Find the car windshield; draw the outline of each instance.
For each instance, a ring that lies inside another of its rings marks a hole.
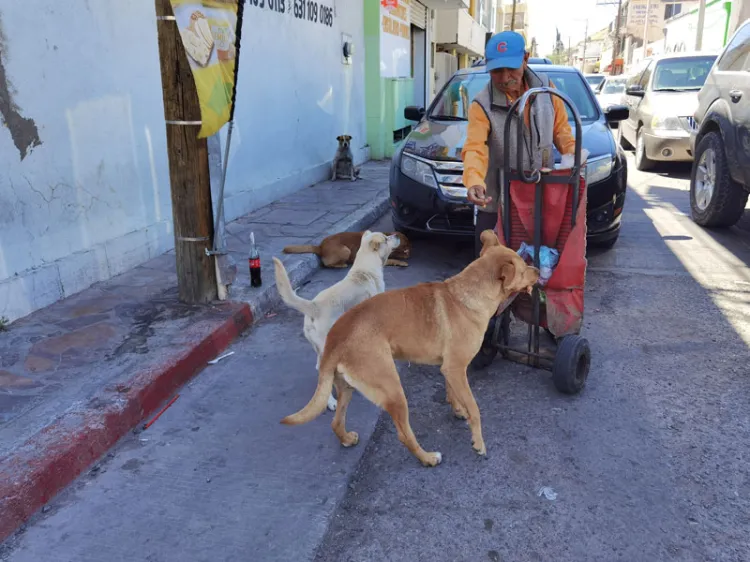
[[[595,75],[591,76],[586,76],[586,81],[593,87],[594,87],[598,85],[604,80],[604,76],[600,76]]]
[[[659,61],[656,65],[653,86],[653,91],[671,91],[700,90],[704,83],[715,60],[716,56],[696,57],[668,59]]]
[[[601,94],[609,95],[614,94],[620,94],[625,92],[626,79],[622,78],[614,79],[607,80],[602,89]]]
[[[469,106],[475,96],[489,83],[489,73],[476,73],[455,75],[437,99],[428,114],[428,120],[467,120]],[[597,120],[599,115],[585,81],[577,72],[564,72],[547,71],[543,72],[549,77],[553,85],[570,97],[579,113],[582,122],[591,122]],[[568,116],[570,122],[574,119],[568,108]]]

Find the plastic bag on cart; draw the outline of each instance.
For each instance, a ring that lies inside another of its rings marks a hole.
[[[544,286],[550,278],[559,260],[559,253],[557,249],[542,245],[540,248],[540,271],[539,284]],[[534,246],[523,241],[518,251],[518,255],[527,260],[533,261],[534,255]]]
[[[574,154],[566,154],[562,155],[560,164],[555,168],[560,169],[568,169],[572,168],[575,162]],[[581,150],[581,164],[584,164],[587,160],[589,153],[585,148]]]

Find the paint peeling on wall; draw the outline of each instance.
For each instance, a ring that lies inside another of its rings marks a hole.
[[[11,92],[11,86],[6,73],[4,57],[7,52],[7,46],[2,26],[2,18],[0,13],[0,113],[4,125],[10,132],[13,141],[20,154],[22,161],[31,149],[42,144],[38,134],[38,130],[34,120],[21,116],[20,109],[14,101]]]

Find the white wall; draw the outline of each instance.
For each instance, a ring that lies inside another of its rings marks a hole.
[[[14,320],[137,265],[173,247],[171,205],[155,19],[153,1],[91,0],[27,0],[0,4],[0,52],[17,115],[33,121],[41,142],[22,159],[9,128],[0,126],[0,317]],[[286,13],[281,14],[246,4],[235,122],[227,183],[227,221],[327,177],[339,134],[352,134],[355,161],[367,160],[364,101],[364,54],[362,2],[353,0],[322,0],[336,10],[332,27],[293,18],[293,0],[286,0]],[[356,48],[352,66],[341,64],[341,32],[349,33]]]
[[[8,126],[0,129],[0,315],[12,320],[119,273],[169,249],[173,245],[163,111],[153,2],[122,2],[114,0],[26,0],[22,2],[3,2],[0,8],[3,44],[0,48],[8,86],[19,115],[34,122],[41,142],[22,159]]]
[[[226,193],[227,221],[307,185],[315,184],[329,176],[331,162],[337,146],[336,137],[343,134],[351,135],[355,162],[367,160],[364,79],[364,37],[363,4],[361,0],[323,0],[319,3],[336,8],[332,27],[293,18],[293,0],[286,0],[284,14],[246,4],[234,129],[231,143]],[[350,34],[355,50],[351,65],[342,64],[342,33]]]

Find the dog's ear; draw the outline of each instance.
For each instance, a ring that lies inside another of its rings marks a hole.
[[[340,135],[336,137],[336,140],[339,142],[343,141],[342,140],[342,136]]]
[[[344,137],[346,141],[349,141],[353,138],[349,135],[345,135]]]
[[[380,237],[373,237],[369,242],[370,249],[374,252],[379,252],[380,249],[382,245],[383,241]]]
[[[516,266],[511,262],[505,261],[500,263],[498,269],[497,277],[502,283],[504,288],[508,288],[513,282],[516,275]]]
[[[488,249],[500,245],[499,239],[493,230],[489,229],[482,232],[480,236],[480,240],[482,243],[482,248],[480,252],[480,257],[483,256]]]

